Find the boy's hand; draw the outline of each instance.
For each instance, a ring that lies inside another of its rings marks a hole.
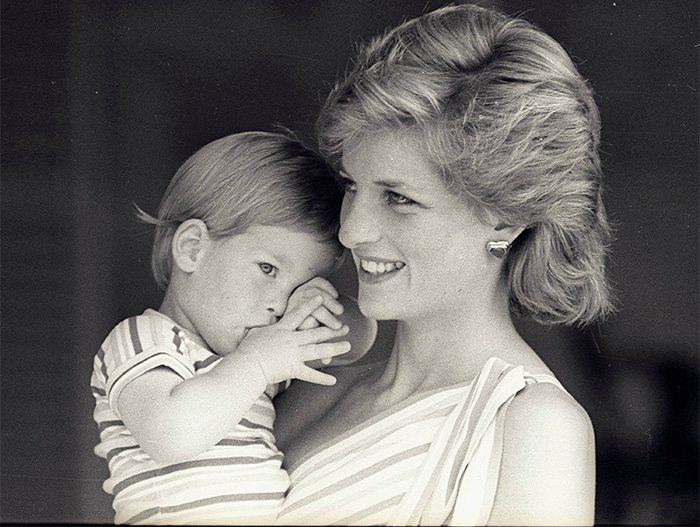
[[[326,297],[319,294],[289,307],[284,315],[277,323],[267,326],[251,329],[237,348],[239,352],[254,355],[268,384],[272,384],[295,378],[309,382],[325,385],[335,385],[335,378],[330,375],[320,372],[306,365],[307,361],[327,359],[348,352],[351,346],[348,341],[326,342],[330,339],[348,334],[348,327],[339,323],[337,328],[323,327],[300,330],[302,323],[326,303]]]
[[[343,313],[344,307],[337,299],[339,295],[337,291],[329,281],[320,277],[316,277],[296,289],[289,298],[287,310],[291,310],[315,296],[321,296],[324,302],[315,310],[299,325],[298,329],[305,330],[317,327],[321,324],[333,329],[339,329],[343,324],[335,317]]]

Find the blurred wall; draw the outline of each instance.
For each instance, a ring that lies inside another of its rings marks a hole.
[[[107,2],[4,0],[1,5],[2,121],[1,242],[1,454],[0,522],[112,522],[109,498],[100,489],[107,469],[91,451],[97,439],[89,387],[92,356],[108,331],[117,321],[160,303],[160,294],[149,275],[150,230],[134,221],[132,203],[154,212],[170,177],[182,161],[203,144],[226,134],[249,129],[270,130],[273,122],[283,123],[313,145],[313,122],[323,96],[353,51],[353,42],[445,3],[432,1],[255,1]],[[484,1],[537,23],[564,45],[595,89],[603,118],[603,156],[608,190],[606,203],[619,228],[610,269],[621,300],[619,313],[604,324],[587,331],[545,328],[519,320],[520,330],[590,413],[598,439],[598,524],[692,524],[698,522],[698,9],[696,1]],[[343,289],[353,291],[353,270],[346,267],[337,277]],[[390,338],[385,324],[382,343]]]

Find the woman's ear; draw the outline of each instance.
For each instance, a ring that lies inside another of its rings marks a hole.
[[[507,225],[503,223],[499,223],[494,227],[494,231],[498,232],[498,235],[496,237],[511,244],[515,241],[518,237],[526,228],[526,226],[516,225],[517,226]]]
[[[206,225],[202,220],[196,219],[188,219],[179,225],[173,237],[171,249],[174,263],[179,269],[186,273],[191,273],[196,270],[211,240],[208,234],[208,229]]]
[[[498,223],[493,227],[493,231],[490,235],[491,239],[487,242],[485,247],[489,254],[497,260],[503,260],[507,255],[515,239],[525,230],[525,226],[513,226],[502,223]]]

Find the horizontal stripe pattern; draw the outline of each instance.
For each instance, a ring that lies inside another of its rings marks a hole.
[[[487,361],[478,375],[472,381],[415,396],[353,428],[338,438],[312,452],[290,470],[290,489],[278,520],[279,525],[440,525],[444,524],[467,525],[485,524],[489,517],[499,471],[503,415],[513,396],[529,382],[544,381],[558,383],[550,376],[535,379],[526,375],[521,367],[516,367],[494,357]]]
[[[171,516],[182,519],[183,514],[190,514],[191,511],[200,510],[190,516],[201,516],[201,509],[215,505],[233,503],[242,501],[247,502],[267,502],[271,500],[280,501],[284,496],[283,492],[275,493],[250,493],[244,494],[222,495],[166,507],[148,509],[129,519],[126,523],[131,524],[143,523],[152,518],[157,517],[162,521],[167,522],[167,518]]]
[[[194,524],[239,525],[250,524],[267,525],[273,522],[281,507],[289,482],[287,474],[281,467],[282,455],[276,447],[272,432],[275,416],[272,398],[284,385],[271,386],[254,404],[243,420],[213,447],[190,461],[163,466],[157,464],[142,450],[121,419],[116,404],[120,391],[133,379],[154,368],[166,366],[185,379],[205,372],[216,366],[220,357],[198,344],[168,318],[152,309],[142,315],[127,319],[114,328],[95,355],[91,385],[95,402],[94,417],[100,433],[100,441],[94,452],[107,461],[111,476],[103,484],[104,491],[114,495],[115,523],[144,524]]]

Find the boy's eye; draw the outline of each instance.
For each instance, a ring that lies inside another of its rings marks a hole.
[[[396,205],[412,205],[417,204],[415,201],[401,194],[388,190],[386,193],[386,199],[389,204]]]
[[[274,265],[267,263],[262,262],[258,264],[263,273],[274,276],[276,273],[276,269],[277,269]]]

